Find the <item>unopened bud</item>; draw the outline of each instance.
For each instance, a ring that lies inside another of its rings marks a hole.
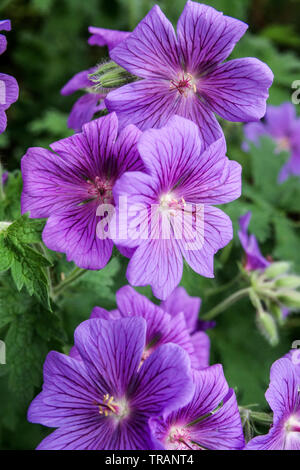
[[[278,333],[276,323],[274,319],[269,313],[262,311],[257,313],[257,315],[256,319],[258,328],[272,346],[274,346],[278,344]]]
[[[296,309],[300,309],[300,292],[299,292],[291,290],[282,293],[278,293],[277,296],[279,301],[283,303],[285,306]]]
[[[290,268],[290,263],[286,262],[275,262],[273,263],[265,269],[264,273],[266,278],[271,279],[273,279],[278,276],[282,275],[288,272]]]
[[[283,314],[282,309],[279,305],[274,302],[271,302],[269,308],[271,314],[272,314],[279,324],[279,325],[283,325],[284,323],[284,318]]]
[[[296,288],[300,287],[300,276],[292,275],[290,276],[286,276],[279,278],[275,281],[275,286],[281,288],[298,289]]]
[[[114,62],[110,61],[99,66],[96,71],[89,75],[89,79],[94,83],[94,87],[96,91],[103,89],[112,89],[117,88],[137,79],[138,78],[134,76]]]

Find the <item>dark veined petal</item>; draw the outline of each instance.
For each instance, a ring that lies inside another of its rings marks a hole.
[[[138,25],[132,33],[116,47],[110,53],[111,59],[134,75],[144,78],[156,77],[172,79],[175,72],[180,70],[180,61],[175,33],[172,25],[156,4],[142,21]]]
[[[267,65],[255,58],[243,58],[229,61],[217,67],[206,76],[200,78],[197,87],[199,94],[203,96],[215,112],[225,119],[236,122],[245,122],[256,121],[260,119],[265,115],[266,109],[266,101],[269,95],[268,90],[273,81],[273,73]]]
[[[226,59],[232,51],[235,45],[247,30],[248,25],[236,19],[229,17],[209,6],[190,1],[188,1],[178,21],[177,30],[178,39],[186,68],[188,72],[196,72],[200,73]]]

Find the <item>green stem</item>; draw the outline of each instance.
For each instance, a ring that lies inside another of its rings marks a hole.
[[[248,287],[240,290],[236,292],[226,299],[220,303],[208,312],[200,317],[201,320],[210,320],[214,318],[232,305],[241,299],[248,296],[250,292],[251,288]]]
[[[233,279],[225,284],[218,287],[209,289],[205,292],[205,296],[207,297],[218,294],[226,290],[236,283],[240,280],[242,276],[241,273],[238,273]]]
[[[61,293],[83,275],[87,272],[85,269],[82,269],[78,267],[75,267],[72,271],[66,278],[66,279],[53,288],[53,297],[54,299],[58,297]]]

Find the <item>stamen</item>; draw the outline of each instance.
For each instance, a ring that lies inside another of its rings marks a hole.
[[[170,83],[170,90],[175,90],[185,97],[187,97],[189,92],[195,93],[197,92],[197,88],[193,77],[190,73],[182,72],[182,75],[177,78],[177,80],[172,79]]]
[[[103,397],[103,402],[101,403],[94,403],[98,406],[100,415],[105,414],[103,415],[107,417],[107,416],[112,413],[114,414],[118,414],[118,406],[115,402],[114,404],[114,397],[109,395],[110,394],[105,394]]]
[[[88,194],[98,199],[103,203],[111,203],[113,199],[112,192],[113,186],[112,182],[104,179],[102,179],[98,176],[96,176],[94,180],[95,181],[87,180],[88,186],[89,184],[88,190]]]

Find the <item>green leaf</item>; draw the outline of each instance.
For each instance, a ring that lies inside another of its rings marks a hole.
[[[43,221],[29,219],[25,214],[0,233],[0,251],[1,257],[0,266],[0,270],[4,271],[10,268],[13,279],[19,291],[25,286],[30,295],[34,295],[39,299],[42,304],[46,304],[51,310],[49,295],[49,283],[45,268],[49,267],[51,264],[46,257],[31,247],[31,244],[40,243],[41,239],[41,233],[43,226]]]

